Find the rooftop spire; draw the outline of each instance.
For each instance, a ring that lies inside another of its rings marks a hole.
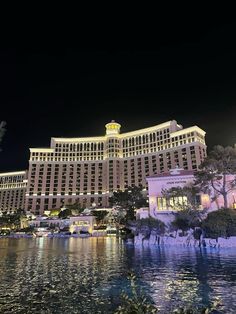
[[[105,126],[106,128],[106,135],[116,135],[120,133],[120,129],[121,125],[118,123],[114,121],[116,120],[111,120],[111,122],[106,124]]]

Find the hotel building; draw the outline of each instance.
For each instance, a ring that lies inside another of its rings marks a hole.
[[[27,183],[27,171],[20,171],[16,172],[0,173],[0,214],[1,216],[3,212],[10,213],[17,211],[19,209],[24,209],[25,207],[25,198]]]
[[[105,136],[78,138],[51,138],[50,148],[30,148],[30,155],[28,181],[26,197],[26,209],[38,214],[54,208],[59,208],[64,205],[78,201],[83,206],[90,206],[93,202],[98,206],[108,206],[108,199],[112,192],[119,189],[123,190],[126,186],[140,186],[147,187],[146,177],[165,172],[177,166],[187,170],[196,170],[206,155],[205,132],[196,125],[185,129],[174,120],[151,127],[125,133],[120,133],[120,124],[113,121],[105,125],[106,131]]]

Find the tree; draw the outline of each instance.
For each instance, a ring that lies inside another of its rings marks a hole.
[[[147,198],[144,196],[143,189],[140,185],[140,187],[135,186],[133,187],[129,187],[127,188],[123,191],[120,190],[116,192],[113,192],[113,195],[109,200],[110,205],[115,206],[119,206],[125,209],[127,209],[131,207],[136,208],[140,208],[146,206],[147,206]]]
[[[173,187],[169,189],[163,189],[162,192],[163,197],[165,197],[167,201],[168,206],[171,207],[178,209],[184,210],[189,209],[197,209],[199,206],[198,201],[197,203],[196,197],[199,193],[199,188],[193,184],[190,184],[183,187]],[[170,203],[171,199],[173,200],[172,204]]]
[[[151,298],[144,294],[142,290],[140,290],[136,282],[136,276],[132,273],[128,278],[130,282],[130,286],[131,290],[130,295],[123,291],[122,290],[121,297],[121,305],[116,309],[115,314],[143,314],[147,313],[152,314],[159,312],[153,301]]]
[[[113,193],[112,197],[110,197],[109,202],[111,206],[115,206],[118,208],[125,209],[126,211],[126,220],[134,220],[135,218],[134,209],[136,209],[147,206],[147,199],[143,192],[143,188],[141,186],[139,187],[135,186],[133,187],[129,187],[123,191],[119,190],[119,191]]]
[[[229,192],[236,188],[236,148],[230,147],[223,147],[218,145],[213,149],[200,166],[200,170],[195,175],[196,180],[196,184],[203,192],[213,196],[213,198],[222,194],[224,202],[224,207],[227,208],[228,204],[227,197]]]
[[[21,219],[26,217],[24,210],[20,209],[18,209],[18,210],[10,214],[6,212],[4,212],[2,216],[0,218],[0,225],[11,228],[12,229],[19,229],[21,224]]]
[[[109,211],[101,210],[93,210],[92,213],[92,215],[96,217],[97,224],[102,224],[104,222],[104,218],[107,216],[108,212]]]
[[[148,236],[152,233],[156,234],[157,235],[163,235],[165,231],[165,224],[161,221],[157,219],[150,217],[149,218],[141,219],[137,220],[136,225],[136,230],[137,232],[145,235]]]
[[[236,236],[236,211],[232,209],[219,209],[219,210],[209,213],[206,219],[202,222],[201,226],[207,238],[208,237],[212,238],[225,237]]]
[[[65,209],[60,211],[60,212],[58,216],[60,218],[65,219],[71,216],[72,214],[72,213],[71,209],[67,208]]]
[[[81,207],[80,203],[77,201],[73,204],[68,204],[67,203],[66,208],[71,211],[70,215],[74,215],[75,216],[81,214],[84,210],[86,208]]]
[[[124,224],[127,214],[126,210],[122,209],[123,208],[118,208],[116,207],[111,210],[106,217],[106,220],[111,223],[115,223],[117,225]]]
[[[113,314],[151,314],[158,313],[159,311],[154,302],[150,296],[145,294],[142,290],[137,283],[137,279],[134,274],[130,274],[128,277],[130,284],[130,294],[122,290],[120,297],[120,304]],[[198,313],[206,314],[215,313],[220,305],[218,301],[211,303],[207,307],[201,306],[194,304],[186,305],[186,298],[182,298],[182,306],[178,307],[179,308],[174,308],[167,313],[174,314],[200,314]]]
[[[172,223],[172,225],[175,229],[179,229],[183,231],[184,232],[190,229],[190,228],[194,228],[199,226],[201,221],[202,221],[201,212],[197,210],[185,209],[187,210],[183,210],[176,213],[175,219]]]
[[[5,126],[6,126],[6,122],[4,121],[3,120],[0,124],[0,144],[1,142],[3,137],[6,131]],[[1,148],[0,150],[1,152]]]

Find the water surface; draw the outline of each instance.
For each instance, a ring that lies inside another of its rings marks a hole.
[[[58,314],[63,313],[112,313],[119,303],[119,297],[121,290],[127,290],[128,285],[127,274],[132,271],[137,275],[139,284],[146,294],[150,295],[163,313],[169,313],[170,309],[182,304],[205,305],[216,300],[221,301],[220,313],[236,313],[236,250],[229,249],[219,250],[202,250],[198,248],[160,248],[156,247],[138,248],[125,245],[121,240],[114,238],[98,238],[80,239],[76,238],[60,239],[38,238],[34,239],[0,239],[0,313],[41,313],[45,314],[52,313]]]

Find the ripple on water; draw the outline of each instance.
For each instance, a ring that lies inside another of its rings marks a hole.
[[[112,313],[119,302],[119,296],[122,289],[128,291],[127,273],[131,270],[137,274],[139,284],[146,293],[151,296],[160,309],[162,313],[167,313],[174,306],[185,304],[207,304],[218,299],[222,302],[221,313],[236,313],[236,251],[228,250],[218,251],[194,249],[160,248],[135,248],[131,246],[127,247],[120,241],[114,238],[68,239],[54,239],[40,238],[38,239],[0,239],[0,313],[95,313]]]

